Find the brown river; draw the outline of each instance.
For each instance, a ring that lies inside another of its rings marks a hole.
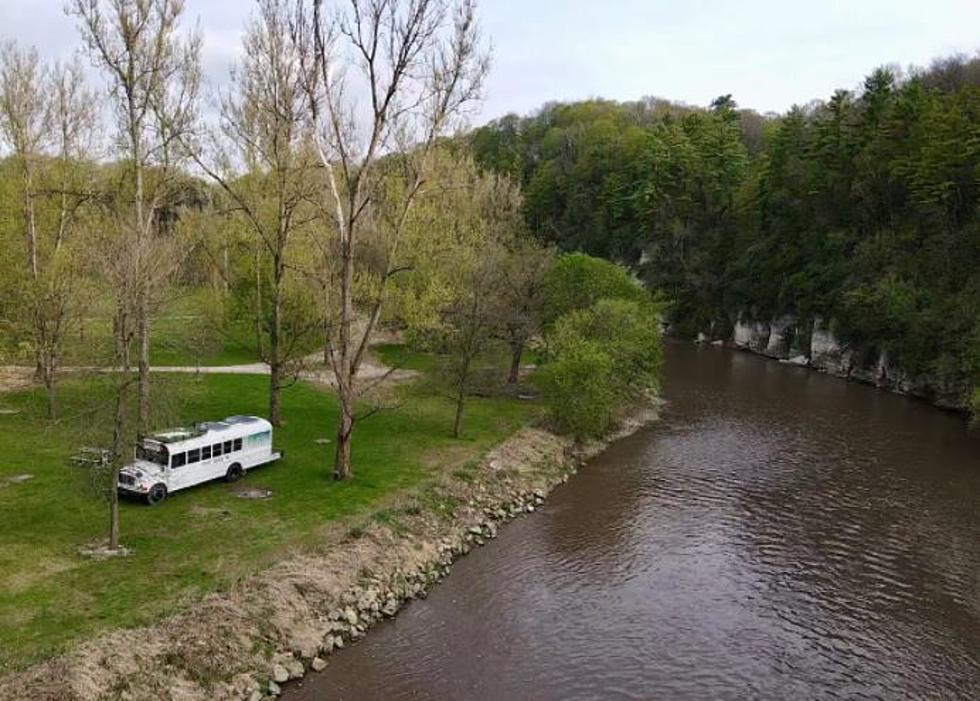
[[[384,699],[980,699],[980,431],[968,431],[963,419],[925,404],[742,353],[671,344],[664,383],[665,410],[662,422],[613,446],[553,493],[542,509],[503,528],[500,537],[455,564],[449,578],[357,644],[331,657],[326,670],[287,690],[286,699]]]

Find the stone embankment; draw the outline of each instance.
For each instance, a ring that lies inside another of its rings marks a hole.
[[[768,320],[756,320],[742,314],[729,331],[718,324],[718,330],[699,334],[698,342],[730,346],[801,366],[806,366],[831,375],[872,385],[886,390],[927,400],[940,407],[957,410],[965,410],[966,386],[932,374],[912,374],[904,371],[889,359],[887,351],[870,348],[860,348],[849,346],[835,333],[833,320],[815,319],[807,324],[790,315]]]
[[[376,623],[394,615],[407,602],[426,595],[427,589],[447,574],[453,561],[496,536],[502,524],[537,510],[552,489],[568,479],[585,460],[599,452],[610,441],[623,437],[656,418],[658,404],[654,401],[624,421],[620,429],[606,441],[580,445],[537,428],[524,428],[477,463],[454,470],[423,490],[402,497],[360,524],[326,537],[317,551],[287,555],[276,565],[152,627],[114,632],[85,643],[66,655],[0,680],[0,701],[19,699],[71,701],[102,699],[195,701],[243,699],[257,701],[278,696],[284,684],[327,666],[331,653],[358,640]]]

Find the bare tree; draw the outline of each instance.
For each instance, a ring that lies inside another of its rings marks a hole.
[[[287,323],[288,256],[296,233],[311,223],[317,209],[310,204],[317,192],[318,163],[313,152],[299,54],[290,34],[289,13],[285,0],[259,0],[257,16],[250,22],[244,40],[244,57],[232,76],[233,91],[222,99],[220,138],[194,147],[198,164],[220,186],[230,202],[229,210],[241,217],[254,236],[255,313],[256,339],[261,357],[270,367],[270,420],[275,426],[281,423],[281,391],[292,367],[303,350],[303,322]]]
[[[297,0],[293,31],[303,59],[309,114],[314,127],[315,145],[328,182],[320,199],[330,218],[329,234],[336,237],[339,262],[336,327],[328,334],[328,350],[341,404],[333,476],[341,480],[352,476],[351,450],[358,390],[355,378],[385,304],[387,285],[399,269],[399,245],[414,204],[424,184],[425,166],[433,146],[480,96],[489,61],[481,48],[477,29],[475,0],[349,0],[328,17],[322,0],[313,0],[310,12],[306,0]],[[355,276],[361,244],[367,236],[374,239],[374,249],[384,260],[359,308],[355,308]],[[396,197],[388,183],[393,168],[400,170],[401,186]],[[368,104],[364,109],[357,102],[359,97]]]
[[[529,341],[542,331],[546,301],[544,283],[548,271],[554,263],[556,256],[554,249],[544,247],[539,243],[528,238],[522,237],[514,241],[502,259],[499,269],[502,285],[502,300],[498,325],[500,337],[507,343],[511,353],[511,361],[507,382],[514,385],[519,381],[522,358]]]
[[[0,49],[0,140],[8,143],[19,170],[22,195],[22,213],[25,237],[28,305],[36,374],[46,389],[49,418],[55,419],[57,405],[55,381],[65,335],[78,306],[76,258],[72,249],[74,235],[82,222],[81,209],[92,195],[91,170],[85,161],[94,125],[94,98],[85,88],[81,67],[77,62],[46,67],[39,60],[36,50],[21,50],[11,43]]]
[[[443,343],[453,356],[449,372],[455,407],[453,430],[453,438],[460,438],[466,398],[470,391],[477,358],[484,352],[497,334],[503,301],[500,273],[501,251],[484,250],[481,262],[467,274],[462,292],[443,313]]]
[[[159,212],[172,198],[172,188],[182,153],[176,148],[195,122],[197,93],[200,85],[199,56],[201,42],[199,32],[181,36],[179,21],[184,9],[184,0],[69,0],[67,11],[78,18],[82,34],[94,63],[103,69],[109,83],[109,94],[118,124],[117,146],[131,178],[114,201],[120,208],[116,215],[129,224],[124,228],[133,240],[132,259],[126,262],[133,272],[134,313],[138,346],[139,388],[137,423],[139,435],[145,433],[149,421],[150,401],[149,359],[152,311],[163,290],[150,284],[150,278],[167,279],[148,270],[151,264],[167,264],[167,260],[152,251],[158,241]]]
[[[524,229],[519,188],[507,177],[483,173],[472,160],[447,152],[448,158],[437,158],[432,171],[432,181],[419,205],[422,221],[415,223],[435,232],[426,246],[416,239],[412,242],[425,250],[414,254],[412,277],[421,275],[438,290],[439,307],[435,316],[423,312],[415,322],[417,331],[424,333],[428,323],[439,345],[452,359],[447,369],[455,408],[453,435],[459,438],[467,396],[472,393],[477,360],[498,340],[524,324],[520,308],[526,303],[520,291],[518,256],[522,253],[534,256],[537,252],[521,238]],[[415,292],[425,294],[424,288]]]

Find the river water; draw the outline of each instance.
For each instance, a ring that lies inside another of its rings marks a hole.
[[[364,641],[331,657],[328,670],[287,691],[291,699],[772,699],[853,698],[980,699],[980,434],[968,430],[961,418],[911,400],[742,353],[671,344],[663,393],[668,402],[662,422],[613,446],[553,493],[542,509],[503,528],[499,538],[461,560],[425,600],[411,603],[394,619],[372,630]]]

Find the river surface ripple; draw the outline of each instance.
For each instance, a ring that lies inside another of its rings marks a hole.
[[[288,690],[291,699],[834,699],[980,699],[980,436],[958,417],[914,401],[741,353],[671,344],[668,349],[664,421],[610,448],[554,493],[542,509],[503,528],[499,538],[458,562],[447,580],[355,646],[332,656],[327,670]]]

